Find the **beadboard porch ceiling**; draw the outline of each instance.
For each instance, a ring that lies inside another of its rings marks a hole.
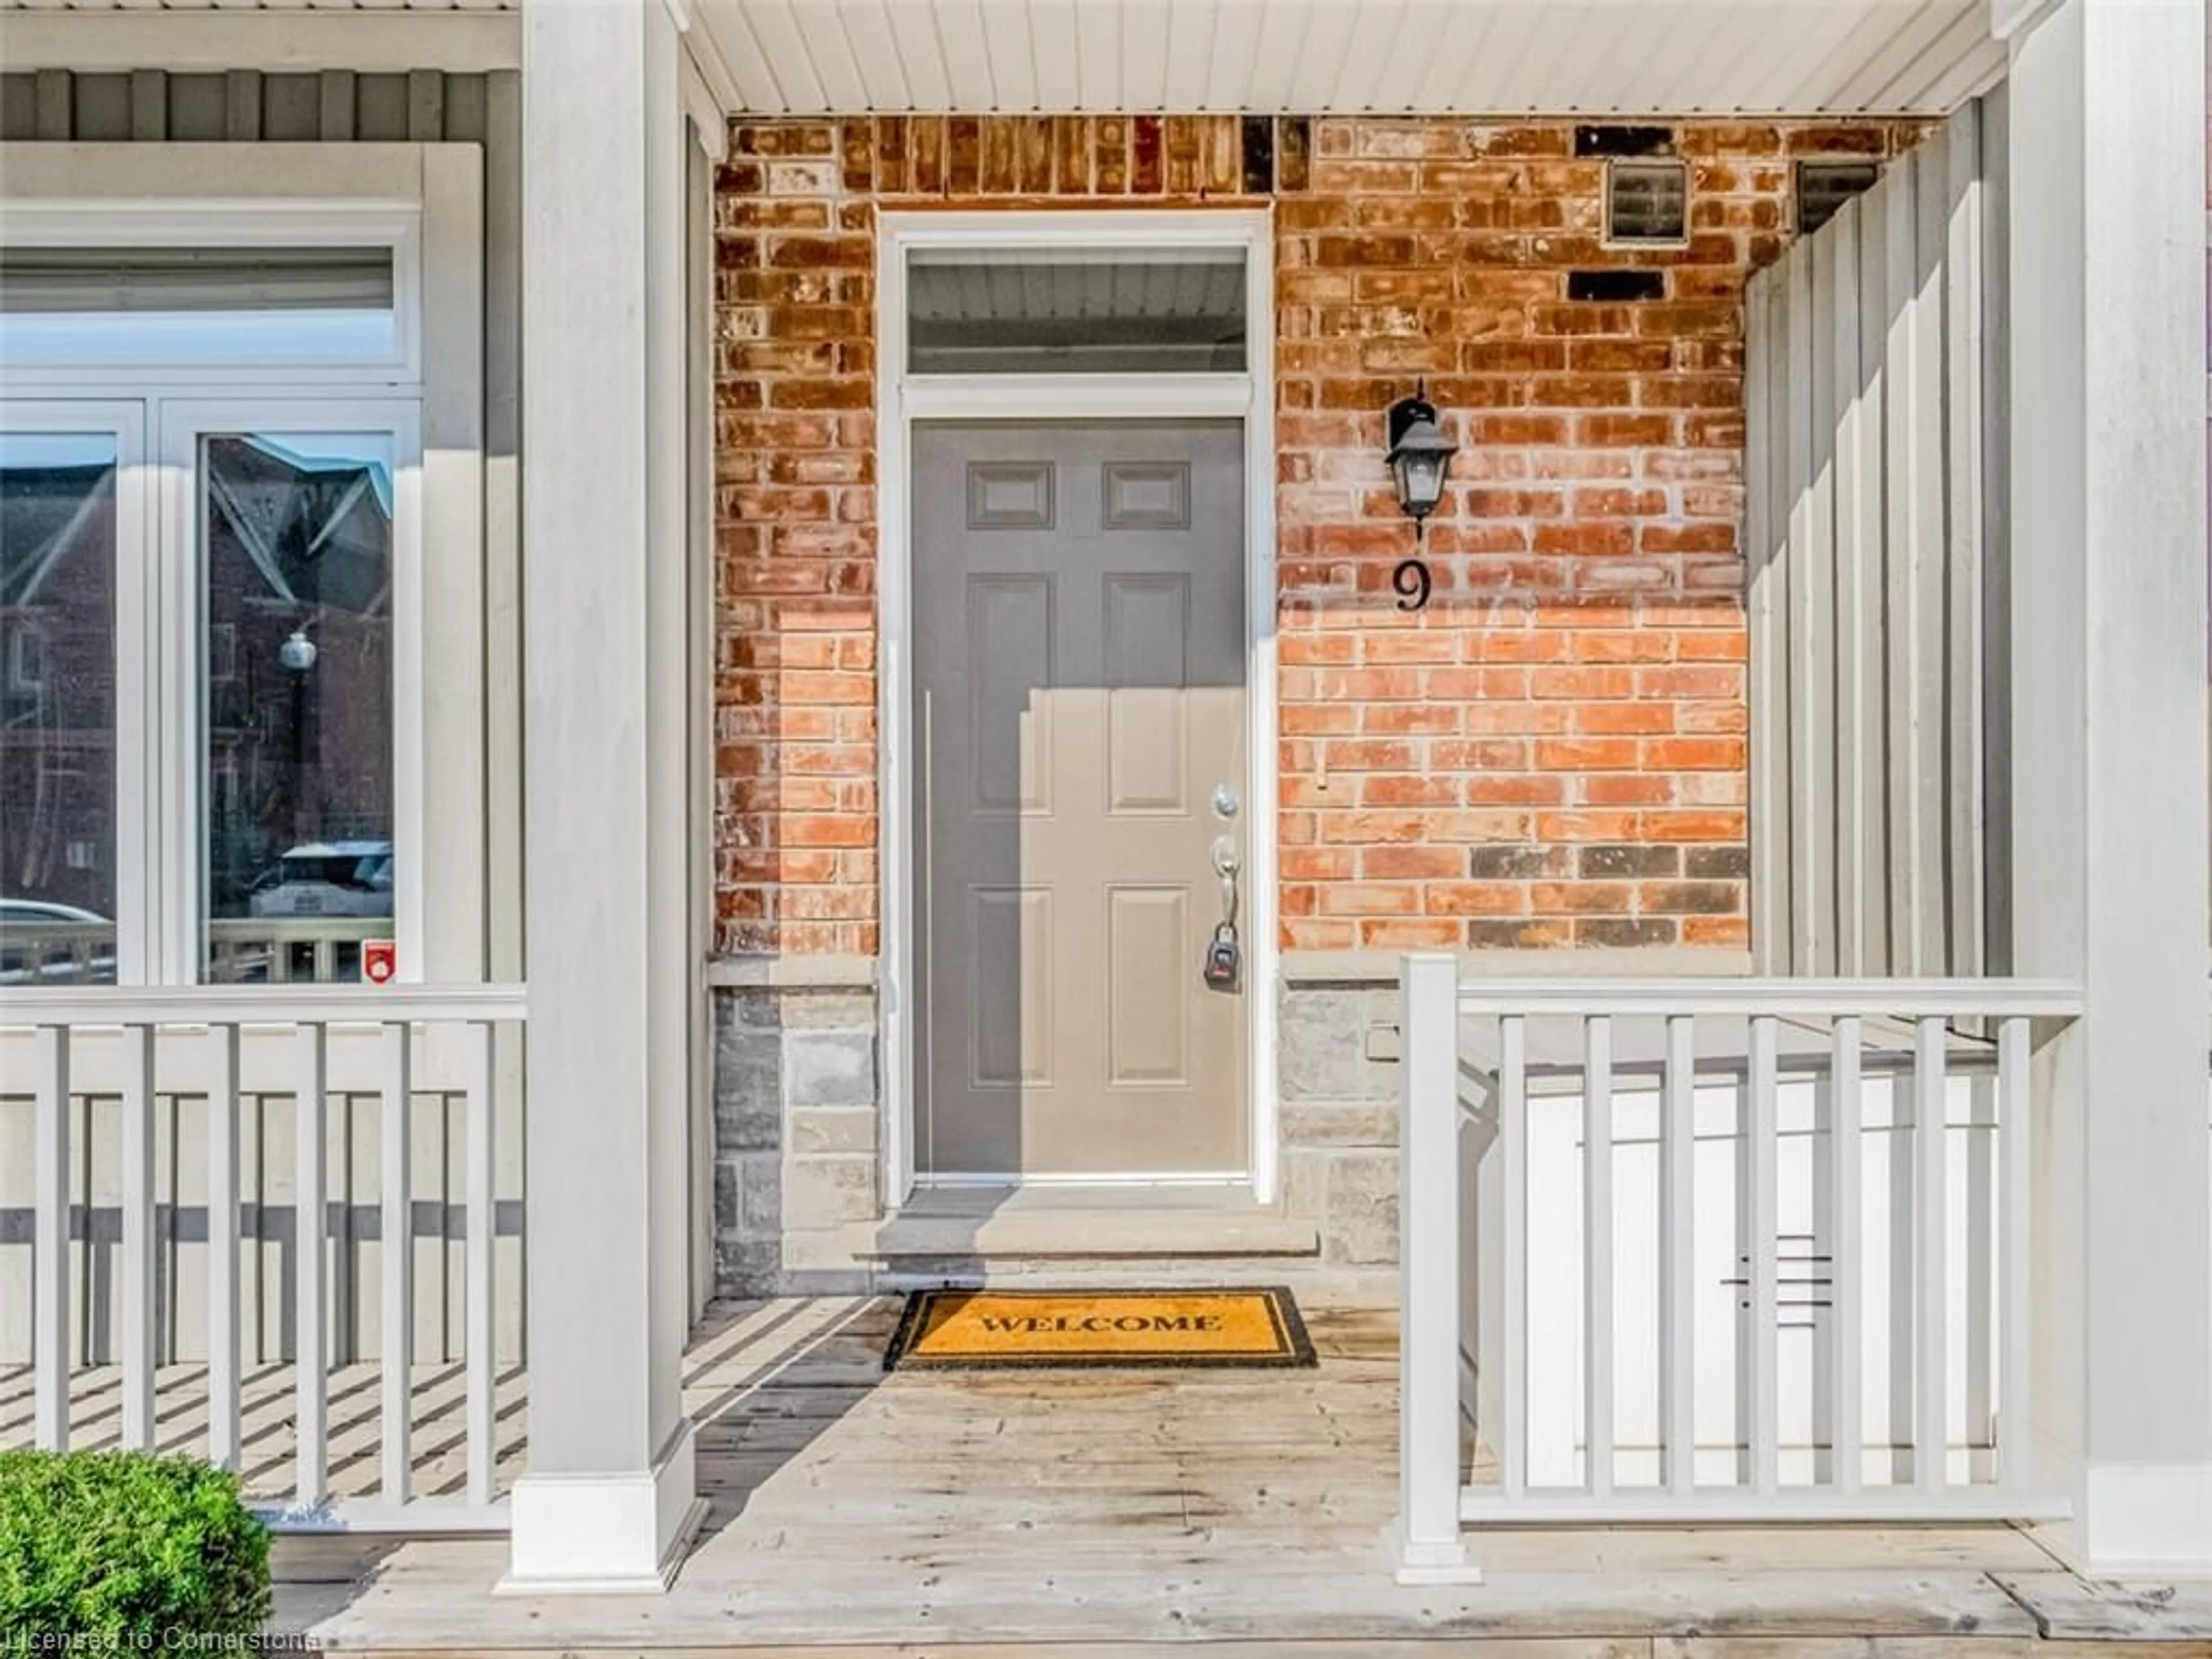
[[[737,108],[765,113],[1125,111],[1519,114],[1941,113],[1995,82],[2007,61],[1989,0],[690,0],[703,68]]]
[[[2006,65],[2005,34],[2040,8],[2040,0],[673,0],[709,88],[733,112],[783,113],[1101,112],[1662,115],[1945,113],[1996,82]],[[385,18],[399,26],[516,11],[520,0],[0,0],[0,15],[256,15],[255,28],[279,29],[285,14]]]

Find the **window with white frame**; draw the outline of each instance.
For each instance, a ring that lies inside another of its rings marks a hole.
[[[422,215],[419,206],[328,199],[213,204],[40,199],[0,206],[0,635],[9,641],[0,720],[0,984],[328,981],[358,979],[364,940],[394,937],[406,972],[422,912],[422,685],[423,501]],[[481,548],[453,547],[441,556],[474,564]]]

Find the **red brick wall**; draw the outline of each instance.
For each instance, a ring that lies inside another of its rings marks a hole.
[[[1744,567],[1741,551],[1743,282],[1787,240],[1792,157],[1890,153],[1912,138],[1911,125],[1681,123],[1675,131],[1693,175],[1686,246],[1626,251],[1602,243],[1603,162],[1574,159],[1570,125],[1398,118],[1284,120],[1122,116],[739,123],[717,216],[718,846],[722,950],[873,953],[878,945],[874,696],[873,216],[876,205],[1274,204],[1284,945],[1310,949],[1514,945],[1743,945],[1747,941]],[[1381,465],[1383,408],[1422,376],[1463,447],[1427,542],[1436,597],[1417,617],[1398,611],[1389,577],[1413,544]],[[1660,267],[1664,299],[1625,304],[1568,301],[1570,270]]]

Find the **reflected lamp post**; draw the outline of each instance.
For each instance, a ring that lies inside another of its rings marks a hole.
[[[294,809],[293,837],[295,845],[315,839],[314,811],[308,781],[310,747],[307,738],[310,703],[308,678],[319,652],[302,623],[283,641],[278,651],[278,661],[289,675],[291,689],[291,757]]]

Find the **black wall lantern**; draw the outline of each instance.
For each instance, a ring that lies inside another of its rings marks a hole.
[[[1445,436],[1438,424],[1437,410],[1425,399],[1425,383],[1420,383],[1414,395],[1395,402],[1387,412],[1388,451],[1386,459],[1392,471],[1401,508],[1415,521],[1417,544],[1422,537],[1425,520],[1439,505],[1456,445]],[[1403,561],[1394,573],[1392,587],[1401,595],[1401,609],[1418,610],[1425,606],[1431,592],[1431,577],[1425,561],[1418,556]]]
[[[1416,520],[1418,538],[1420,525],[1439,505],[1450,463],[1458,448],[1439,429],[1437,410],[1425,400],[1424,386],[1413,396],[1393,404],[1387,416],[1389,447],[1386,459],[1393,471],[1401,509]]]

